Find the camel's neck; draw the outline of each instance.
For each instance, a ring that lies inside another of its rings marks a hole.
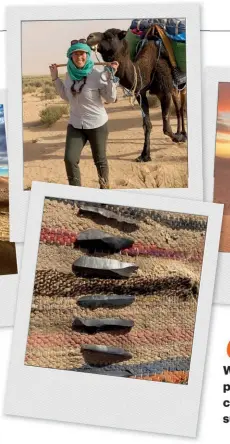
[[[119,61],[119,67],[116,75],[120,80],[120,85],[128,89],[130,89],[135,86],[136,80],[137,80],[136,90],[142,89],[144,85],[148,85],[151,80],[152,72],[156,65],[156,47],[154,43],[150,42],[141,49],[136,62],[132,62],[126,47],[115,55],[115,60]]]
[[[137,63],[133,63],[129,57],[127,56],[125,57],[119,54],[117,54],[115,58],[119,63],[118,72],[117,70],[116,76],[119,77],[120,81],[120,85],[128,89],[130,89],[134,86],[135,80],[136,71],[135,66],[136,68]]]

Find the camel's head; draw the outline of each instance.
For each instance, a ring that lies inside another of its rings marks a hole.
[[[99,32],[91,33],[87,38],[87,43],[92,49],[96,50],[101,54],[104,61],[109,62],[116,60],[116,55],[122,51],[124,54],[124,49],[128,48],[127,42],[123,40],[127,31],[123,31],[119,29],[111,28],[113,29],[109,29],[103,33]]]

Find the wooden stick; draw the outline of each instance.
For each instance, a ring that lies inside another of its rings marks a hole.
[[[93,64],[96,65],[101,65],[110,66],[110,63],[108,62],[97,62]],[[60,67],[64,67],[68,65],[66,64],[58,64],[55,66]]]

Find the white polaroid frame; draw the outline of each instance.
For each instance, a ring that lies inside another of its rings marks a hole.
[[[223,208],[223,205],[180,199],[173,199],[134,193],[123,193],[117,190],[102,194],[99,190],[76,187],[38,182],[33,182],[28,214],[16,316],[5,406],[6,414],[113,427],[195,437],[196,431],[210,318]],[[202,268],[189,380],[188,385],[181,385],[157,382],[149,382],[132,379],[26,366],[24,362],[30,315],[44,203],[44,197],[52,197],[128,206],[194,214],[208,216],[208,221]]]
[[[204,169],[203,173],[204,181],[204,201],[213,202],[214,182],[214,167],[215,161],[216,139],[217,108],[218,102],[218,88],[219,82],[230,82],[230,67],[207,67],[205,70],[203,80],[203,102],[204,106],[203,133],[203,161]],[[217,269],[215,286],[214,303],[230,304],[230,252],[220,252],[218,258],[218,265]]]
[[[147,4],[119,4],[113,5],[109,4],[93,4],[89,5],[81,4],[74,6],[12,6],[6,8],[7,18],[7,52],[8,56],[7,65],[8,92],[9,110],[8,116],[9,134],[9,163],[11,171],[10,186],[10,198],[11,212],[10,237],[11,241],[23,242],[30,191],[23,191],[23,128],[22,105],[22,86],[21,75],[16,76],[12,67],[12,59],[20,72],[21,62],[21,25],[23,21],[62,20],[122,19],[132,19],[136,17],[151,17],[162,18],[179,17],[186,18],[187,83],[188,87],[187,100],[188,124],[188,188],[166,188],[130,190],[121,190],[126,191],[151,193],[173,197],[189,198],[203,200],[202,166],[201,97],[200,39],[200,8],[198,4],[171,3],[159,4],[151,3]]]
[[[19,274],[14,274],[10,275],[0,275],[0,327],[5,327],[12,326],[14,321],[14,313],[16,301],[17,294],[17,290],[19,278]],[[7,94],[6,90],[0,88],[0,104],[3,104],[4,108],[4,117],[6,136],[6,140],[7,138],[7,102],[6,98]],[[21,258],[22,256],[22,245],[16,244],[16,250],[18,273],[19,271]],[[8,150],[8,139],[7,141],[7,152]]]

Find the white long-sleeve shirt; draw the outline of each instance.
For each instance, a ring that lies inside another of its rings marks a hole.
[[[70,104],[70,113],[69,124],[76,128],[80,128],[91,129],[99,127],[106,123],[108,120],[108,115],[105,109],[102,98],[109,103],[115,102],[116,98],[116,84],[110,79],[106,81],[101,78],[102,71],[100,71],[94,68],[92,72],[88,76],[85,84],[81,92],[73,96],[71,89],[73,82],[67,72],[64,83],[59,77],[53,82],[55,86],[56,91],[62,99]],[[84,80],[80,81],[76,81],[74,89],[78,91]]]

